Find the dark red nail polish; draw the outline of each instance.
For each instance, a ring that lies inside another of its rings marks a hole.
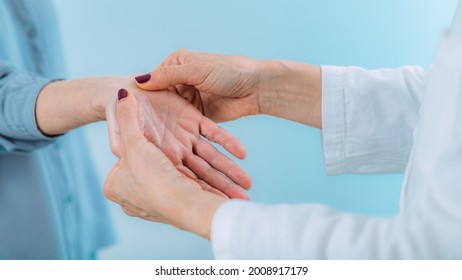
[[[143,75],[135,77],[135,79],[138,83],[142,84],[148,82],[151,78],[151,74],[146,74],[144,75]]]
[[[127,97],[128,96],[128,92],[127,90],[122,88],[122,90],[121,88],[118,92],[118,100],[121,100]]]

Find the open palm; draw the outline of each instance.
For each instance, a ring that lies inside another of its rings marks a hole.
[[[245,150],[238,140],[222,128],[206,117],[189,102],[179,96],[176,92],[167,90],[155,92],[142,91],[134,85],[126,89],[137,98],[139,105],[139,122],[146,138],[160,148],[176,167],[180,171],[190,178],[206,182],[200,184],[203,188],[214,193],[232,198],[248,199],[247,193],[241,188],[248,189],[251,185],[251,180],[244,170],[214,147],[207,139],[220,145],[233,155],[241,159],[245,158]],[[110,124],[111,146],[115,154],[118,154],[119,145],[117,124]],[[107,122],[111,122],[110,117]]]

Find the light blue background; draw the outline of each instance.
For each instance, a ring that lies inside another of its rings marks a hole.
[[[430,1],[404,0],[372,1],[368,0],[278,1],[251,1],[245,0],[223,1],[158,1],[138,0],[128,1],[54,0],[59,15],[66,58],[72,78],[93,75],[119,75],[146,72],[157,65],[172,51],[181,48],[202,51],[244,55],[262,59],[285,59],[317,64],[356,65],[368,68],[393,67],[409,64],[428,66],[431,62],[440,32],[450,23],[457,0]],[[361,176],[350,175],[327,177],[324,173],[319,130],[267,116],[244,119],[222,125],[240,139],[248,150],[248,159],[240,163],[253,178],[254,186],[250,194],[254,201],[272,203],[284,202],[293,203],[325,203],[338,209],[376,215],[394,215],[398,210],[401,175]],[[211,248],[207,241],[168,226],[125,217],[117,206],[113,205],[111,209],[115,220],[120,242],[100,253],[100,258],[139,259],[165,259],[212,258]],[[107,145],[105,124],[91,125],[87,130],[95,160],[103,181],[114,161]]]

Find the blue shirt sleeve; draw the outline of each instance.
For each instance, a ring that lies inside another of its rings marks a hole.
[[[36,122],[35,113],[35,106],[37,97],[43,87],[48,84],[50,80],[37,75],[19,71],[0,59],[0,154],[15,152],[26,152],[41,148],[53,142],[55,138],[48,137],[39,130]]]

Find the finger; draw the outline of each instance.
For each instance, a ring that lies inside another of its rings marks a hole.
[[[138,106],[136,98],[125,89],[120,89],[118,93],[118,100],[116,108],[116,121],[118,125],[121,145],[123,147],[122,150],[138,145],[138,143],[147,141],[144,136],[139,124],[138,117]]]
[[[175,166],[177,170],[187,177],[194,180],[197,180],[197,177],[195,173],[190,170],[190,169],[183,165],[178,165],[176,166]]]
[[[201,186],[202,190],[210,192],[224,198],[230,198],[222,192],[212,187],[203,181],[199,179],[198,178],[195,173],[190,170],[190,169],[183,165],[179,165],[181,166],[176,166],[177,170],[178,170],[182,173],[187,177],[196,181]]]
[[[224,198],[227,199],[229,199],[229,197],[225,194],[219,190],[215,188],[212,187],[203,181],[201,180],[196,180],[197,183],[201,186],[202,190],[206,191]]]
[[[188,50],[177,50],[173,52],[161,63],[161,66],[178,65],[182,65],[189,64],[196,58],[198,53],[193,52]]]
[[[250,176],[239,166],[233,161],[229,158],[217,150],[213,145],[206,141],[200,139],[195,146],[195,153],[207,162],[213,167],[222,173],[237,184],[245,189],[249,189],[251,187],[252,183]]]
[[[176,95],[177,94],[186,100],[199,110],[202,114],[204,114],[204,110],[202,101],[201,96],[199,92],[196,88],[192,86],[182,85],[177,85],[173,88],[175,88]]]
[[[157,67],[149,73],[135,77],[136,82],[139,87],[146,90],[159,90],[166,89],[170,86],[173,86],[181,84],[185,84],[193,86],[196,85],[191,75],[195,73],[193,69],[198,67],[194,65],[191,68],[190,64],[193,58],[194,54],[193,52],[185,50],[177,50],[171,54]],[[179,67],[171,67],[173,66],[181,66]],[[183,67],[187,65],[190,67]]]
[[[115,112],[116,108],[116,103],[114,99],[114,102],[110,104],[110,109],[109,107],[106,114],[107,122],[108,134],[109,138],[110,148],[113,154],[119,158],[121,157],[120,150],[120,146],[119,131],[118,126],[116,120]]]
[[[138,87],[142,89],[152,91],[166,89],[171,86],[182,84],[193,86],[198,86],[203,83],[203,82],[211,70],[211,66],[209,67],[205,65],[195,64],[189,64],[185,65],[181,65],[159,66],[147,74],[135,78]]]
[[[176,166],[176,168],[187,177],[196,181],[201,186],[202,190],[210,192],[224,198],[228,198],[226,199],[230,198],[222,192],[217,189],[213,188],[209,185],[203,181],[197,178],[196,174],[191,171],[190,169],[183,165],[180,165]]]
[[[219,190],[231,198],[249,199],[248,195],[243,189],[227,178],[224,175],[213,168],[206,162],[198,156],[191,154],[184,159],[184,164],[196,174],[198,178],[204,181],[214,188]]]
[[[233,136],[223,128],[219,127],[216,123],[205,117],[204,116],[200,124],[200,133],[207,139],[220,145],[237,158],[241,159],[245,159],[246,155],[246,151],[245,149],[238,139]]]

